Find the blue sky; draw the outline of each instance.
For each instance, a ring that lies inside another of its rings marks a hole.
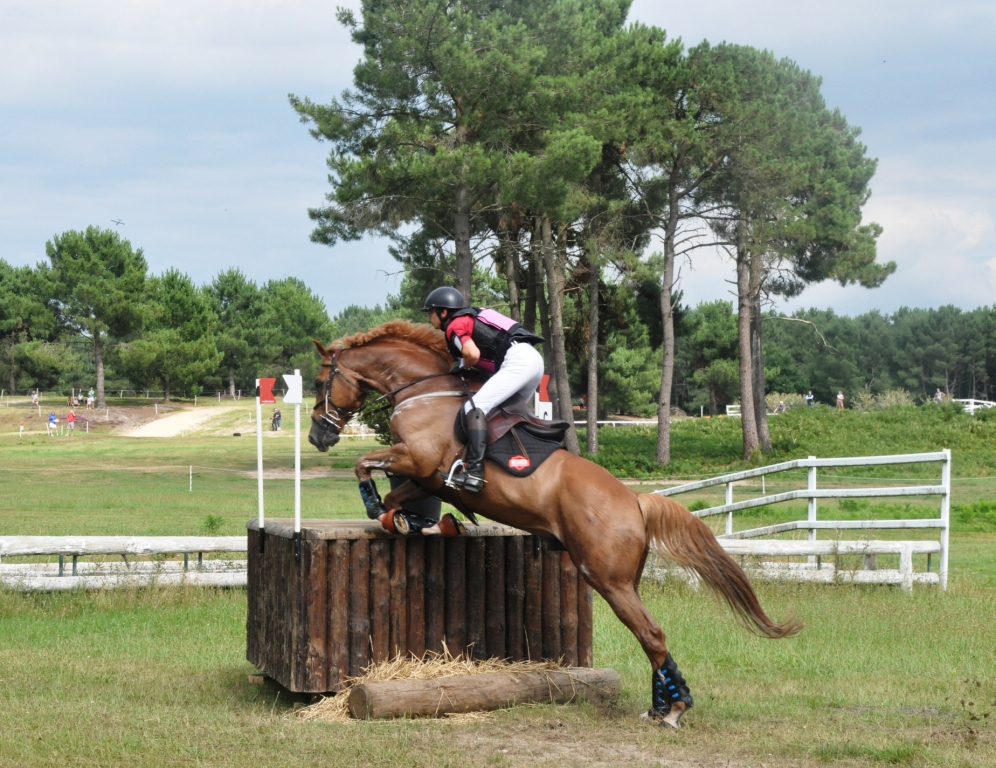
[[[319,203],[327,190],[324,146],[310,137],[287,103],[290,91],[323,102],[349,85],[358,50],[335,20],[335,4],[273,0],[189,2],[5,0],[0,9],[0,257],[17,265],[43,260],[45,241],[61,231],[123,220],[122,233],[145,252],[154,272],[177,266],[202,283],[227,266],[238,266],[257,281],[291,275],[305,279],[334,313],[351,303],[374,304],[397,288],[396,267],[383,242],[369,241],[328,248],[310,243],[306,209]],[[630,18],[661,26],[690,45],[705,39],[755,45],[790,58],[823,77],[826,100],[863,129],[863,139],[880,163],[864,218],[884,225],[879,257],[899,263],[898,272],[876,291],[819,284],[781,308],[820,306],[851,314],[873,309],[953,304],[967,309],[996,302],[996,2],[807,1],[662,3],[636,0]],[[688,302],[730,297],[731,266],[721,256],[701,254],[680,272]]]

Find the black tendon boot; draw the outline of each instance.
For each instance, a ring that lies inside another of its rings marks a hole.
[[[466,415],[466,429],[468,437],[465,461],[461,472],[453,476],[452,481],[454,485],[469,492],[480,492],[484,486],[484,461],[487,439],[487,424],[484,412],[476,408],[469,411]]]
[[[376,485],[373,479],[359,481],[359,486],[360,494],[366,509],[367,514],[369,519],[376,520],[387,511],[378,492]]]
[[[669,652],[662,666],[652,673],[652,708],[646,715],[652,719],[659,720],[673,727],[680,727],[680,720],[682,713],[693,706],[693,699],[684,677],[678,669]],[[685,706],[678,711],[672,712],[672,708],[675,702],[682,702]]]

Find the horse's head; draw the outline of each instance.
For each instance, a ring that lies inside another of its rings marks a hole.
[[[321,371],[315,381],[316,403],[312,413],[312,427],[309,433],[309,442],[320,451],[325,452],[338,443],[342,429],[353,415],[362,407],[367,392],[355,378],[343,370],[339,363],[340,347],[328,351],[321,342],[314,340],[322,359]]]

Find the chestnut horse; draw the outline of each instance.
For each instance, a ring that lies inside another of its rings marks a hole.
[[[680,504],[660,495],[635,493],[600,466],[563,450],[554,452],[530,477],[513,477],[492,464],[486,464],[484,491],[470,493],[445,486],[443,478],[464,448],[455,433],[455,418],[464,400],[465,385],[459,376],[447,374],[453,364],[442,334],[428,326],[393,320],[364,333],[343,338],[326,348],[316,341],[322,360],[309,440],[320,452],[338,443],[340,430],[371,392],[380,393],[393,408],[390,424],[393,444],[359,458],[355,470],[360,481],[369,481],[373,470],[387,470],[410,479],[382,501],[388,511],[400,509],[404,503],[434,495],[458,508],[562,543],[585,580],[600,594],[639,641],[652,666],[652,717],[677,728],[682,715],[693,703],[688,687],[669,654],[664,633],[640,600],[638,587],[649,549],[697,573],[703,581],[720,594],[743,622],[764,637],[781,638],[795,633],[801,627],[794,619],[778,625],[766,615],[743,571],[722,548],[709,528]]]

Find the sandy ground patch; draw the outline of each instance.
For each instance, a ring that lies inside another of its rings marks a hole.
[[[218,416],[223,415],[234,406],[221,406],[219,407],[202,407],[195,409],[185,410],[165,416],[143,425],[118,431],[121,435],[131,437],[174,437],[191,430]]]

